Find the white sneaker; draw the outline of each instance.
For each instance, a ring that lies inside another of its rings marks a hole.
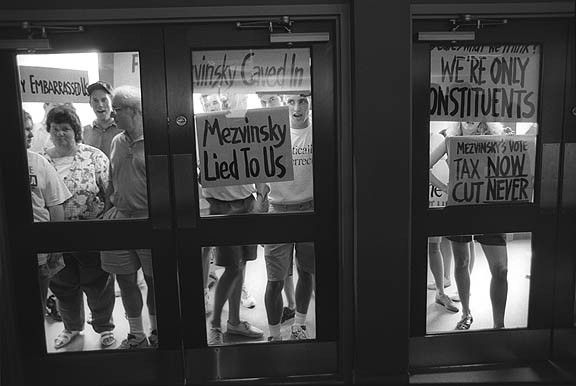
[[[250,309],[254,308],[256,305],[255,300],[248,292],[245,286],[243,284],[242,289],[241,302],[242,306],[243,306]]]
[[[208,345],[223,345],[223,334],[221,328],[212,327],[209,331],[207,339],[208,339]]]
[[[227,325],[227,333],[231,334],[242,335],[251,338],[260,338],[263,336],[264,332],[258,328],[253,326],[247,321],[241,321],[238,325],[234,326],[228,320]]]

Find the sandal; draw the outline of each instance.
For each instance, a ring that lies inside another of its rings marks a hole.
[[[78,335],[79,335],[80,331],[71,331],[64,329],[54,340],[54,345],[55,349],[58,349],[63,347],[70,343],[71,340]]]
[[[102,346],[104,347],[108,347],[113,345],[116,341],[113,331],[105,331],[101,333],[100,334],[100,341]]]
[[[472,315],[466,315],[468,316],[463,316],[462,318],[457,324],[455,329],[458,330],[469,330],[471,325],[473,321],[473,319]]]

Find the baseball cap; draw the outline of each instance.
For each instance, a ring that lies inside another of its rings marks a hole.
[[[91,95],[94,91],[99,89],[103,90],[109,94],[112,94],[113,89],[111,85],[108,83],[104,81],[98,81],[96,82],[91,84],[87,87],[88,95]]]

